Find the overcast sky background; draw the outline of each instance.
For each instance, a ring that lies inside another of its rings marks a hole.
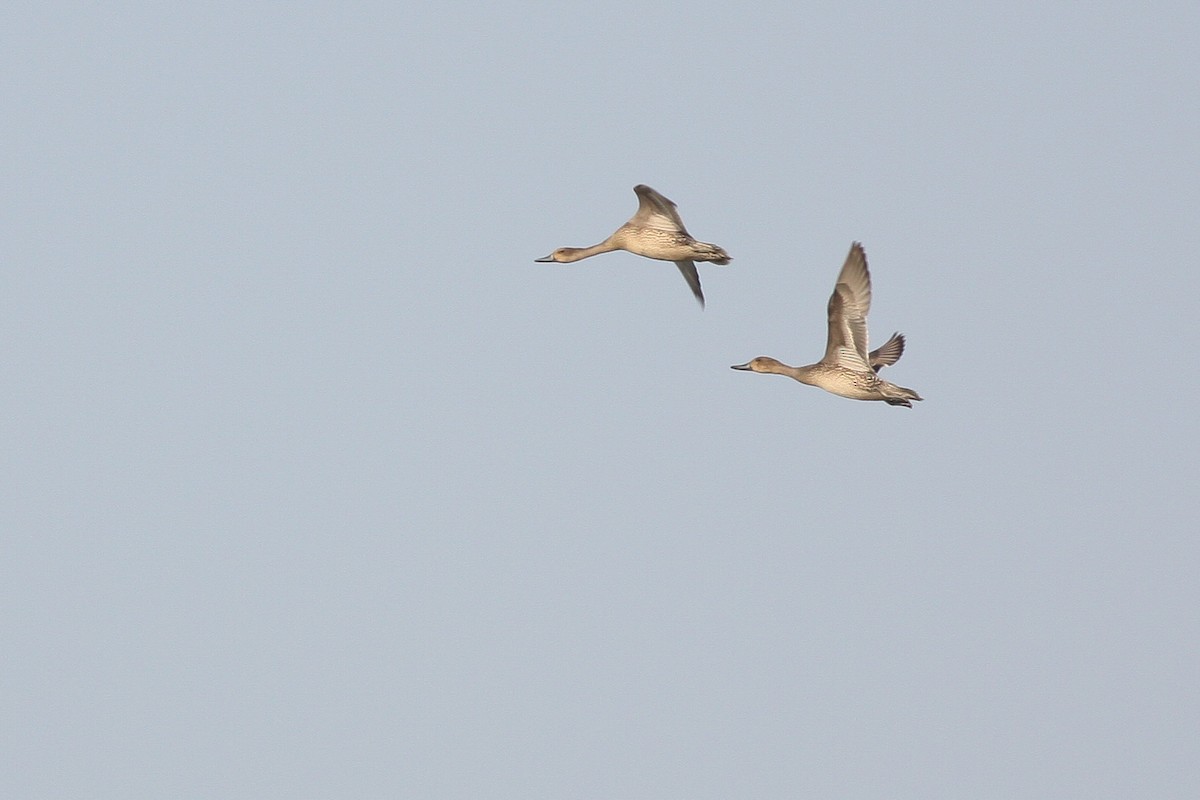
[[[1200,289],[1200,5],[941,3],[903,10],[881,3],[616,3],[8,4],[0,14],[3,116],[0,475],[1,794],[7,797],[1194,798],[1200,795],[1200,521],[1196,354]],[[851,240],[864,242],[874,277],[873,342],[901,329],[909,350],[885,376],[927,398],[912,410],[845,400],[786,379],[729,370],[758,354],[808,364],[824,351],[826,302]],[[702,312],[673,266],[619,252],[571,265],[532,263],[558,246],[597,243],[632,214],[643,181],[676,201],[690,232],[732,254],[730,266],[699,265],[709,306]]]

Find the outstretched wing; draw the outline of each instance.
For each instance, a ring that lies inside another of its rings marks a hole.
[[[674,262],[691,289],[694,295],[702,307],[704,308],[705,302],[697,269],[694,263],[690,260],[681,260]]]
[[[850,351],[857,355],[854,366],[861,364],[864,368],[868,363],[868,342],[867,321],[871,300],[870,278],[865,255],[861,244],[854,242],[840,273],[828,304],[828,335],[824,363],[835,364],[846,361],[845,351]],[[850,368],[851,364],[841,364]]]
[[[903,354],[906,342],[904,335],[897,332],[891,336],[885,344],[870,352],[868,358],[869,364],[876,373],[884,366],[890,366],[897,362]]]
[[[689,236],[676,208],[676,204],[649,186],[640,184],[633,188],[639,199],[639,208],[629,222],[635,226],[679,232]]]

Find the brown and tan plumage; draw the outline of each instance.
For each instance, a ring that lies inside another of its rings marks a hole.
[[[878,377],[877,373],[882,367],[896,363],[904,352],[905,337],[897,332],[881,347],[868,352],[867,318],[871,303],[871,283],[865,253],[860,243],[854,242],[840,273],[827,307],[828,319],[827,347],[823,358],[815,364],[797,367],[785,365],[771,357],[758,357],[733,369],[784,375],[843,397],[860,400],[876,400],[911,408],[913,400],[922,400],[917,392],[891,383]]]
[[[649,258],[674,262],[703,308],[705,302],[695,261],[709,262],[721,265],[728,264],[731,258],[721,247],[694,239],[687,231],[677,211],[676,204],[649,186],[639,185],[633,188],[639,199],[639,208],[632,218],[601,243],[583,248],[566,247],[558,248],[549,255],[534,261],[568,263],[606,252],[622,250]]]

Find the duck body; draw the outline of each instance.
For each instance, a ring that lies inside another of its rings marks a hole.
[[[687,232],[673,202],[650,187],[641,184],[633,188],[639,199],[639,208],[633,217],[601,243],[588,247],[561,247],[536,262],[570,263],[603,253],[621,250],[652,259],[674,262],[700,304],[704,306],[704,298],[695,261],[727,265],[731,259],[724,249],[716,245],[696,240]]]
[[[834,365],[820,363],[804,366],[789,366],[769,357],[758,357],[744,365],[736,365],[734,369],[785,375],[807,385],[815,386],[833,394],[850,399],[870,401],[884,401],[891,405],[912,406],[910,401],[923,399],[914,391],[883,380],[872,370],[862,371]]]
[[[827,350],[824,357],[816,363],[804,366],[789,366],[771,357],[761,356],[741,365],[733,365],[733,369],[788,376],[800,382],[849,399],[886,402],[890,405],[912,407],[912,402],[924,399],[915,391],[886,381],[876,374],[882,367],[896,363],[903,354],[906,342],[902,334],[896,333],[882,346],[873,351],[867,352],[867,329],[866,320],[871,300],[870,276],[863,247],[855,241],[842,268],[827,308],[828,322]]]

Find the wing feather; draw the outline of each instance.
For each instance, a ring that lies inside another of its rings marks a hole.
[[[633,188],[639,199],[639,208],[629,222],[637,226],[678,232],[689,235],[677,211],[676,204],[655,190],[646,185],[640,184]]]
[[[828,305],[828,330],[827,347],[823,361],[827,363],[837,363],[842,360],[839,350],[845,348],[853,350],[865,368],[868,361],[868,341],[867,318],[871,302],[871,283],[865,255],[861,244],[854,242],[839,275]]]
[[[697,269],[693,261],[689,260],[681,260],[674,262],[700,304],[704,308],[705,302]]]

